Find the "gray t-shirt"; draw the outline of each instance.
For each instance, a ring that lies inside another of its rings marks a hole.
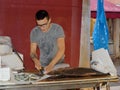
[[[53,23],[51,23],[51,25],[50,29],[46,32],[42,32],[38,26],[37,26],[34,28],[33,29],[31,32],[30,37],[31,42],[33,43],[37,43],[38,46],[40,50],[40,62],[43,67],[47,66],[51,61],[56,54],[58,49],[57,44],[57,39],[63,37],[63,38],[65,37],[63,29],[60,25]],[[59,62],[57,63],[59,63],[63,62],[64,56],[63,56]]]

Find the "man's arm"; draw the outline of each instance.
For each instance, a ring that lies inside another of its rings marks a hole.
[[[58,48],[58,50],[55,56],[47,67],[45,67],[45,69],[47,73],[51,71],[56,63],[59,61],[64,54],[65,50],[65,39],[63,38],[58,38],[57,42]]]
[[[37,53],[36,54],[37,44],[35,43],[31,43],[30,50],[30,56],[34,63],[35,64],[35,68],[38,70],[42,69],[41,68],[40,61],[39,61]]]

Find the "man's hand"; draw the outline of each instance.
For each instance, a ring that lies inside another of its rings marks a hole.
[[[41,67],[39,60],[34,60],[35,68],[38,70],[42,69],[42,65]]]
[[[53,70],[54,66],[53,64],[49,64],[49,65],[45,67],[45,73],[48,73]]]

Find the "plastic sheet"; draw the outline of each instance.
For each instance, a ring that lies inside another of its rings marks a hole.
[[[93,43],[94,49],[95,50],[102,48],[109,50],[108,49],[109,35],[109,33],[107,23],[105,14],[104,10],[104,6],[103,1],[105,0],[98,0],[97,5],[97,16],[96,21],[94,26],[94,30],[92,35],[93,39]]]

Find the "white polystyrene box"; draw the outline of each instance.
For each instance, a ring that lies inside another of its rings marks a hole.
[[[12,52],[12,48],[10,46],[2,44],[0,44],[0,53],[1,57],[3,55],[11,54]]]
[[[10,79],[10,68],[6,67],[2,68],[0,68],[0,81],[9,81]]]
[[[1,55],[0,58],[0,69],[2,67],[1,62]]]
[[[16,53],[15,55],[14,51],[12,54],[5,55],[1,57],[2,59],[2,65],[5,66],[9,67],[14,70],[20,70],[24,69],[23,63],[17,55]],[[18,53],[22,59],[23,61],[23,54],[19,53]]]
[[[8,54],[11,54],[12,52],[12,47],[11,38],[8,36],[0,36],[0,56]]]

